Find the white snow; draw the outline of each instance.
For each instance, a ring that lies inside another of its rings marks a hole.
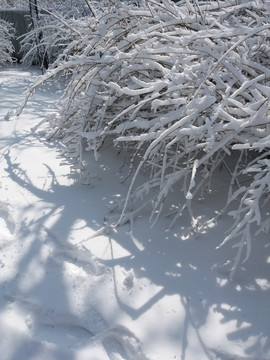
[[[14,66],[0,70],[0,326],[0,360],[167,360],[248,359],[257,360],[270,358],[270,330],[269,239],[263,233],[244,267],[236,271],[234,278],[230,281],[224,262],[236,256],[229,243],[217,252],[216,248],[231,225],[230,217],[225,216],[218,222],[212,220],[214,211],[227,192],[228,180],[221,171],[220,178],[213,179],[212,193],[208,202],[194,200],[194,219],[198,214],[204,214],[205,226],[193,234],[188,227],[187,214],[179,218],[170,231],[171,217],[160,216],[154,227],[150,228],[147,211],[134,221],[133,227],[128,223],[117,228],[104,226],[104,217],[110,214],[106,207],[114,200],[124,200],[128,187],[128,183],[119,183],[119,173],[122,163],[112,148],[104,152],[98,162],[88,158],[88,170],[92,182],[84,186],[80,181],[80,175],[69,167],[62,156],[60,146],[54,141],[49,143],[40,134],[30,132],[43,118],[53,112],[61,84],[54,82],[38,90],[20,117],[13,116],[14,112],[24,99],[23,92],[36,78],[38,71]],[[172,209],[173,215],[180,209]]]

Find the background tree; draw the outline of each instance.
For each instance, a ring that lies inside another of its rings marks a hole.
[[[37,50],[38,61],[41,68],[42,70],[43,68],[48,69],[49,64],[47,52],[42,44],[43,34],[42,30],[40,29],[36,34],[35,39]],[[39,12],[37,2],[37,0],[29,0],[29,6],[31,21],[33,29],[38,29],[39,25]]]

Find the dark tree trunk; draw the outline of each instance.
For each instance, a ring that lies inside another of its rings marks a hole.
[[[40,45],[42,41],[43,37],[43,35],[42,31],[39,31],[36,37],[36,40],[37,52],[39,64],[41,67],[41,69],[46,68],[44,69],[48,69],[49,62],[48,60],[48,56],[43,46]],[[37,2],[37,0],[29,0],[29,7],[31,20],[33,29],[35,29],[38,27],[39,17],[39,12]]]

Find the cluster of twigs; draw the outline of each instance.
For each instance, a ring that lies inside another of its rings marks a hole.
[[[89,16],[89,12],[93,16],[92,8],[88,1],[89,0],[82,0],[75,5],[63,3],[50,3],[46,5],[44,4],[38,6],[38,17],[31,31],[21,37],[21,44],[24,55],[23,61],[25,65],[30,65],[39,61],[40,63],[40,53],[47,57],[47,61],[52,64],[64,50],[68,47],[71,53],[75,53],[79,50],[77,48],[81,38],[84,37],[89,29],[92,20]],[[90,8],[85,5],[88,4]],[[100,6],[98,6],[99,11]]]
[[[238,251],[232,270],[249,256],[255,224],[258,231],[270,229],[269,215],[266,210],[269,205],[269,152],[270,129],[269,106],[270,84],[270,14],[269,2],[259,1],[240,4],[229,2],[186,2],[175,4],[168,0],[145,0],[138,5],[109,1],[110,9],[90,23],[83,19],[75,26],[62,23],[63,30],[70,32],[71,41],[65,48],[52,67],[29,91],[29,97],[36,86],[61,73],[70,73],[70,80],[63,96],[63,106],[59,116],[49,122],[48,138],[59,137],[66,147],[66,156],[79,168],[83,168],[82,152],[85,148],[94,152],[96,159],[106,140],[111,141],[117,146],[131,154],[130,163],[134,165],[129,189],[118,224],[122,222],[130,201],[152,192],[152,221],[156,220],[171,189],[181,182],[186,201],[181,205],[173,221],[175,223],[185,208],[189,211],[193,228],[198,225],[192,211],[192,200],[209,181],[217,168],[227,163],[225,158],[233,154],[239,158],[229,170],[231,177],[224,212],[232,205],[240,204],[232,213],[236,222],[224,241],[234,238],[238,239]],[[150,169],[149,176],[141,187],[136,188],[136,179],[142,168]],[[246,185],[241,187],[240,180],[245,175]]]
[[[14,32],[10,24],[5,21],[1,19],[0,20],[0,40],[1,38],[0,47],[0,65],[2,65],[6,63],[7,62],[12,62],[12,55],[14,51],[14,48],[12,42],[12,37]]]

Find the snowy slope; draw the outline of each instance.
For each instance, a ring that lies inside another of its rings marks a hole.
[[[39,134],[30,132],[32,128],[53,110],[62,85],[52,84],[39,90],[19,118],[13,117],[12,112],[23,100],[23,91],[39,73],[34,69],[24,69],[14,66],[0,71],[0,327],[0,360],[120,360],[149,360],[270,359],[270,283],[269,278],[270,256],[267,238],[261,237],[246,266],[237,271],[233,280],[229,280],[228,274],[222,264],[235,254],[229,243],[219,251],[215,249],[230,226],[230,218],[224,217],[217,223],[211,220],[226,187],[226,173],[215,180],[211,201],[197,203],[198,214],[204,213],[205,227],[196,235],[190,233],[186,216],[171,230],[167,230],[170,219],[164,215],[152,229],[146,213],[137,218],[133,227],[128,223],[118,228],[104,227],[104,218],[109,212],[106,206],[114,200],[123,198],[127,192],[128,182],[120,183],[117,174],[121,171],[122,159],[109,147],[98,163],[88,159],[88,170],[92,177],[91,184],[83,184],[78,173],[72,171],[61,155],[59,144],[45,141]]]

